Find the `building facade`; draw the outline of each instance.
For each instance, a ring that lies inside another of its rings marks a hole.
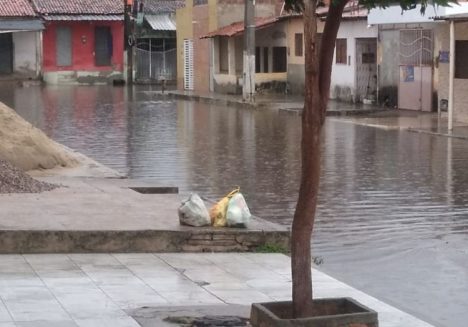
[[[116,0],[106,0],[98,3],[91,1],[53,0],[33,0],[34,7],[45,22],[45,29],[43,33],[43,77],[45,82],[51,84],[69,84],[82,83],[86,84],[107,83],[117,79],[122,79],[123,65],[123,42],[124,37],[123,14],[123,2]]]

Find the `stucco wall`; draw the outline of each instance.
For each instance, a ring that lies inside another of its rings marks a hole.
[[[454,79],[454,119],[463,122],[468,122],[468,79]],[[448,99],[449,73],[449,63],[439,63],[438,75],[439,85],[439,99]],[[449,51],[450,42],[449,25],[445,24],[438,27],[436,31],[437,35],[436,41],[442,51]],[[468,23],[455,23],[455,40],[468,40]]]
[[[331,78],[330,97],[346,101],[354,101],[356,94],[356,38],[377,38],[377,26],[368,27],[366,20],[361,20],[357,21],[343,21],[338,32],[337,39],[347,39],[347,64],[336,64],[336,51],[333,61],[332,73]]]
[[[12,33],[13,37],[14,49],[14,72],[27,77],[35,77],[38,63],[37,60],[37,40],[39,32],[15,32],[17,33]]]
[[[43,50],[44,48],[43,67],[44,71],[71,71],[75,70],[86,71],[123,71],[123,21],[116,22],[96,21],[79,21],[77,22],[57,22],[47,23],[43,36]],[[96,66],[94,57],[95,45],[94,33],[97,26],[110,26],[112,35],[112,57],[110,66]],[[72,35],[72,65],[67,67],[57,66],[56,61],[56,30],[57,26],[70,26]]]

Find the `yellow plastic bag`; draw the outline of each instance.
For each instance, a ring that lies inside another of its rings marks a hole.
[[[227,225],[226,214],[229,202],[232,196],[236,194],[240,191],[240,187],[238,187],[232,191],[211,207],[210,212],[210,216],[212,224],[215,227],[224,227]]]

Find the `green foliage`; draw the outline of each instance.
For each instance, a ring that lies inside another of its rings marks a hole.
[[[359,0],[358,3],[368,9],[377,8],[386,8],[392,5],[400,5],[403,11],[413,9],[418,5],[421,5],[421,13],[423,14],[428,6],[449,6],[453,4],[457,4],[459,2],[456,0],[401,0],[397,1],[393,0]],[[304,10],[304,2],[309,0],[285,0],[285,9],[289,11],[299,13]],[[318,1],[317,7],[324,5],[323,0],[310,0],[313,1]],[[350,1],[348,0],[331,0],[332,5],[338,3],[342,1]]]
[[[288,253],[289,251],[288,249],[281,245],[272,243],[267,243],[260,246],[255,249],[255,252],[260,253]]]

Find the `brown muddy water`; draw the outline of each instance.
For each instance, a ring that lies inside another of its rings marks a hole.
[[[324,132],[322,177],[319,208],[313,243],[315,255],[324,259],[320,269],[349,284],[437,326],[465,327],[468,315],[468,141],[397,131],[390,131],[347,123],[336,119],[328,119]],[[183,194],[194,192],[213,198],[220,197],[239,184],[252,210],[256,215],[287,225],[291,222],[298,190],[300,161],[299,153],[300,135],[300,116],[269,110],[258,111],[179,101],[157,101],[149,88],[135,88],[133,92],[121,87],[94,86],[90,87],[53,87],[1,88],[0,100],[15,108],[19,114],[43,130],[54,139],[134,178],[148,179],[159,185],[177,185]]]

